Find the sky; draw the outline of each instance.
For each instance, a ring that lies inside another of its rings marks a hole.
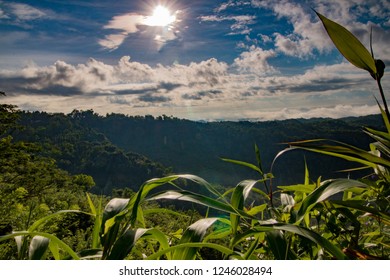
[[[17,105],[21,110],[69,113],[73,110],[93,110],[98,114],[119,113],[127,115],[164,115],[193,120],[274,120],[297,118],[357,116],[380,113],[374,97],[379,98],[376,82],[368,73],[351,65],[341,56],[328,37],[314,10],[345,26],[369,49],[371,31],[375,58],[382,59],[386,65],[390,65],[390,0],[235,0],[118,0],[114,1],[60,0],[46,0],[24,1],[0,0],[0,90],[6,93],[0,102]],[[390,81],[385,72],[382,82],[386,94],[390,88]]]

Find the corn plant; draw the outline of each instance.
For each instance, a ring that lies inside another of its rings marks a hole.
[[[329,180],[321,183],[318,188],[308,195],[299,208],[297,218],[302,219],[307,212],[317,207],[326,210],[333,218],[328,220],[328,224],[335,231],[343,229],[341,224],[348,224],[347,229],[351,236],[343,245],[343,250],[352,257],[364,259],[389,258],[390,253],[390,132],[389,111],[381,83],[385,66],[383,61],[374,58],[371,46],[371,54],[353,34],[340,25],[317,13],[323,24],[328,34],[339,51],[347,60],[357,67],[366,70],[376,80],[384,108],[377,102],[387,131],[380,131],[369,128],[364,128],[364,132],[373,139],[368,151],[345,143],[327,139],[315,139],[288,143],[290,147],[281,152],[280,155],[291,150],[298,149],[327,155],[358,163],[362,167],[346,170],[350,172],[359,169],[370,169],[371,173],[357,181],[348,179]],[[325,199],[336,193],[343,193],[343,200],[329,200]]]

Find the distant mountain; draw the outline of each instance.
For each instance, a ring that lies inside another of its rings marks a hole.
[[[135,190],[145,181],[151,178],[164,176],[170,172],[177,173],[191,173],[202,177],[212,183],[230,187],[245,179],[257,179],[257,174],[251,170],[222,161],[222,157],[255,163],[254,144],[259,146],[265,171],[269,171],[275,155],[287,146],[283,143],[300,140],[319,138],[327,138],[345,142],[368,150],[370,138],[362,132],[362,127],[367,126],[379,129],[383,128],[381,117],[377,115],[363,117],[338,119],[299,119],[279,121],[251,122],[247,121],[231,122],[197,122],[165,116],[158,117],[146,116],[127,116],[120,114],[109,114],[103,117],[89,110],[87,111],[75,111],[67,115],[62,114],[34,113],[22,112],[20,122],[26,129],[13,135],[18,140],[38,142],[44,146],[42,153],[55,159],[60,167],[74,174],[83,173],[93,176],[97,185],[94,192],[110,194],[113,188],[131,188]],[[320,176],[324,178],[349,176],[354,177],[362,176],[366,173],[345,174],[337,171],[354,167],[352,163],[330,157],[299,151],[293,151],[285,154],[276,160],[273,171],[275,178],[273,183],[285,185],[303,182],[305,160],[308,164],[312,180],[316,180]]]
[[[265,170],[269,169],[276,154],[287,146],[282,144],[291,141],[318,138],[330,138],[368,149],[370,141],[369,137],[362,132],[363,125],[382,129],[382,121],[380,115],[355,118],[337,119],[293,120],[258,122],[196,122],[164,116],[156,118],[150,116],[140,117],[129,117],[119,114],[112,114],[102,117],[90,112],[83,117],[82,124],[102,133],[116,145],[125,150],[139,153],[173,168],[173,172],[182,173],[189,172],[203,177],[211,182],[226,185],[235,185],[241,180],[249,178],[255,178],[257,174],[238,166],[224,162],[219,158],[223,157],[251,162],[255,162],[254,147],[255,143],[259,146]],[[336,173],[337,171],[351,167],[351,163],[329,157],[300,152],[291,152],[278,159],[273,172],[276,177],[275,184],[291,184],[301,182],[303,178],[304,162],[306,157],[314,181],[319,176],[327,177],[344,176],[350,175]]]

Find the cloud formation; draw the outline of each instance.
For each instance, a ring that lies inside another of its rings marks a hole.
[[[179,38],[178,34],[179,32],[176,26],[180,20],[175,18],[177,16],[170,16],[170,20],[166,26],[161,26],[155,16],[150,16],[133,13],[128,13],[120,15],[114,16],[107,24],[103,26],[103,29],[116,30],[115,33],[107,34],[104,39],[100,39],[98,42],[104,49],[114,50],[120,47],[129,35],[136,33],[142,33],[153,38],[157,45],[157,49],[160,50],[167,42],[175,40]],[[180,14],[180,11],[176,11],[175,14]]]
[[[223,21],[233,22],[233,23],[230,27],[231,31],[227,34],[230,35],[244,34],[248,34],[251,32],[251,28],[248,26],[255,23],[256,16],[248,15],[223,16],[219,15],[209,15],[207,16],[201,16],[199,19],[203,22],[225,22]]]
[[[271,0],[251,0],[253,7],[270,10],[280,19],[286,19],[291,25],[293,29],[293,33],[285,34],[276,31],[273,35],[276,50],[286,55],[302,58],[312,57],[315,51],[321,53],[328,52],[334,48],[325,32],[322,25],[317,17],[315,17],[310,9],[300,1],[294,1],[284,0],[276,2]],[[312,7],[329,18],[341,24],[348,29],[355,35],[368,47],[370,33],[370,29],[373,28],[374,39],[373,42],[373,48],[378,57],[389,58],[390,50],[386,47],[390,42],[389,30],[380,25],[373,22],[361,22],[357,19],[368,14],[373,14],[379,19],[386,20],[390,11],[390,4],[386,1],[381,1],[371,0],[367,1],[359,0],[354,1],[322,0],[316,0],[312,2]]]
[[[33,20],[41,18],[46,16],[46,13],[38,9],[27,4],[15,3],[9,3],[8,5],[11,11],[11,13],[17,17],[17,19],[24,21],[27,20]]]
[[[142,107],[145,113],[157,107],[162,114],[169,110],[174,110],[179,117],[188,117],[185,108],[191,107],[193,112],[201,108],[198,118],[257,118],[267,119],[262,110],[268,113],[270,108],[279,108],[272,118],[303,117],[312,116],[307,112],[319,113],[320,104],[326,101],[327,108],[336,108],[321,111],[325,116],[340,116],[342,108],[335,105],[360,103],[373,97],[368,93],[375,87],[369,83],[371,77],[345,63],[312,67],[301,74],[285,76],[276,68],[268,64],[267,60],[276,54],[272,51],[266,51],[254,46],[238,56],[231,65],[212,59],[194,63],[151,66],[131,60],[129,56],[120,58],[117,64],[111,65],[90,58],[86,63],[74,65],[59,60],[50,66],[42,67],[31,65],[20,70],[10,71],[0,71],[0,83],[9,96],[10,101],[19,100],[15,103],[32,109],[41,106],[41,109],[59,111],[64,110],[66,106],[69,112],[76,107],[81,109],[92,107],[101,113],[135,111]],[[44,106],[49,97],[53,100],[52,104]],[[345,115],[359,112],[351,109]],[[369,109],[360,112],[362,114],[373,111]],[[245,105],[245,111],[238,109]],[[67,102],[58,103],[59,99]]]
[[[137,11],[115,15],[111,10],[104,15],[110,20],[90,23],[87,19],[72,25],[69,18],[78,18],[73,14],[63,15],[62,19],[55,17],[54,4],[47,9],[41,7],[0,0],[0,21],[13,31],[0,30],[2,36],[0,80],[1,90],[7,93],[5,100],[27,110],[68,111],[75,109],[93,109],[100,113],[118,112],[133,114],[165,114],[194,119],[243,119],[248,118],[273,119],[317,116],[342,116],[375,113],[375,83],[367,73],[351,66],[336,51],[315,14],[303,1],[242,0],[203,4],[197,1],[184,1],[177,5],[183,12],[177,11],[166,26]],[[390,63],[389,5],[387,1],[367,0],[342,1],[312,0],[312,7],[332,19],[344,25],[360,38],[366,46],[369,41],[369,31],[372,26],[375,57]],[[16,68],[14,60],[27,61],[35,60],[38,64],[29,62],[25,68]],[[48,19],[54,23],[54,28],[45,29]],[[73,35],[58,43],[58,38],[69,34]],[[383,88],[390,88],[390,82],[384,79]],[[75,27],[85,28],[82,33]],[[60,20],[61,30],[56,29]],[[368,20],[367,14],[374,15]]]

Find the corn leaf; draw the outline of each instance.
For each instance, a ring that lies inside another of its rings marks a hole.
[[[279,189],[286,191],[298,192],[309,193],[313,191],[315,189],[316,185],[314,184],[308,184],[310,185],[302,184],[295,184],[297,185],[285,186],[278,186]]]
[[[260,151],[257,145],[255,143],[255,151],[257,163],[260,171],[260,174],[263,175],[264,173],[262,166],[261,155],[260,156]]]
[[[92,249],[95,249],[100,248],[100,238],[99,233],[101,228],[102,222],[102,199],[100,199],[99,204],[97,210],[94,206],[95,212],[95,216],[94,225],[92,233]]]
[[[297,215],[297,221],[300,221],[316,204],[328,199],[332,196],[338,193],[343,192],[349,189],[356,188],[369,188],[366,184],[355,180],[343,179],[337,179],[333,180],[328,180],[323,182],[322,185],[315,190],[311,193],[303,200],[300,208]]]
[[[250,169],[254,170],[262,175],[263,173],[261,169],[257,166],[253,164],[237,160],[222,158],[223,161],[235,164],[246,167],[250,168]]]
[[[234,209],[243,210],[245,201],[253,187],[256,185],[257,181],[253,180],[246,180],[241,182],[236,186],[232,195],[231,202],[231,204]],[[238,225],[239,224],[240,216],[236,214],[230,214],[231,225],[233,233],[234,235],[237,231]]]
[[[119,237],[113,245],[111,250],[107,257],[108,260],[122,260],[129,254],[131,250],[135,245],[138,240],[147,230],[148,229],[128,229],[123,235]]]
[[[252,215],[252,216],[256,215],[261,212],[262,212],[266,209],[267,209],[268,204],[267,206],[266,202],[265,204],[263,204],[256,206],[253,207],[248,210],[247,209],[247,214]]]
[[[36,236],[33,237],[30,243],[29,250],[29,259],[32,260],[42,260],[49,246],[49,239],[45,237],[36,235],[38,236]]]
[[[201,186],[206,188],[209,192],[217,197],[222,197],[222,195],[210,184],[202,178],[194,175],[188,174],[181,174],[179,175],[174,175],[161,178],[152,179],[144,183],[141,187],[137,194],[130,202],[128,208],[132,208],[132,211],[130,220],[130,224],[134,226],[136,220],[138,216],[137,215],[138,207],[140,204],[147,196],[150,192],[157,187],[168,184],[170,184],[180,189],[177,185],[173,182],[179,179],[183,179],[191,181]]]
[[[172,246],[169,248],[155,253],[146,258],[146,260],[156,260],[160,258],[162,256],[168,253],[175,251],[179,249],[190,248],[210,248],[216,250],[220,252],[226,256],[233,257],[237,259],[242,259],[242,257],[237,253],[227,247],[218,244],[212,243],[182,243],[184,244],[179,244],[175,246]]]
[[[267,232],[271,231],[280,230],[290,232],[301,236],[306,238],[325,249],[327,251],[333,256],[338,259],[347,259],[347,257],[337,246],[333,244],[327,239],[323,237],[317,233],[307,228],[291,224],[281,223],[272,223],[270,224],[264,224],[255,227],[249,231],[244,234],[246,235],[237,236],[234,241],[241,240],[247,236],[252,236],[257,233],[262,232]],[[275,248],[273,248],[275,252],[279,251],[278,255],[281,257],[283,252],[286,253],[286,247],[282,244],[279,249],[275,247],[280,245],[274,243]],[[268,238],[274,238],[271,234]],[[276,238],[283,243],[279,237]],[[276,242],[276,240],[272,240],[272,241]]]
[[[339,200],[335,201],[332,201],[332,205],[343,207],[346,207],[357,210],[367,213],[369,213],[380,218],[382,222],[388,224],[386,225],[390,225],[390,215],[376,208],[368,206],[366,206],[367,202],[365,201],[355,200],[337,201]]]
[[[390,121],[388,116],[386,112],[382,107],[376,98],[375,98],[381,112],[382,118],[384,122],[387,129],[387,132],[390,133]]]
[[[267,243],[273,254],[275,259],[280,260],[296,259],[294,257],[294,256],[288,246],[288,244],[286,240],[282,231],[278,230],[274,230],[270,231],[266,231],[266,237]]]
[[[374,59],[368,50],[364,46],[352,33],[342,26],[335,22],[327,18],[320,13],[316,12],[316,13],[322,22],[329,36],[333,42],[336,47],[345,58],[356,67],[366,70],[372,75],[376,75],[377,71]]]
[[[65,243],[55,236],[51,234],[43,232],[37,232],[23,231],[19,231],[11,234],[0,236],[0,242],[17,237],[18,236],[41,236],[51,240],[49,241],[55,244],[61,249],[67,253],[68,253],[70,257],[76,260],[80,259],[78,255]]]
[[[210,226],[216,222],[219,218],[206,218],[197,221],[188,227],[184,233],[178,244],[194,243],[201,242]],[[175,250],[173,255],[173,259],[178,260],[193,260],[195,259],[198,248],[192,247],[186,247]]]
[[[223,212],[237,214],[243,217],[253,219],[254,217],[241,210],[235,208],[228,204],[206,196],[194,193],[187,191],[167,191],[155,194],[151,196],[147,200],[161,200],[159,199],[177,200],[191,202],[206,206],[215,209],[223,211]]]
[[[96,215],[96,209],[89,194],[87,193],[86,192],[87,201],[91,210],[91,213],[94,215]]]
[[[61,258],[59,250],[59,247],[57,243],[49,242],[49,248],[52,253],[55,260],[60,260]]]
[[[385,167],[390,168],[390,161],[386,159],[382,158],[371,153],[353,146],[337,141],[328,140],[322,139],[315,139],[313,140],[309,140],[289,143],[291,147],[281,151],[278,155],[284,152],[289,151],[293,149],[301,149],[309,151],[323,154],[327,155],[341,158],[349,161],[356,162],[369,167],[373,168],[377,168],[377,165],[381,165]],[[329,142],[333,144],[327,144],[326,142]]]

